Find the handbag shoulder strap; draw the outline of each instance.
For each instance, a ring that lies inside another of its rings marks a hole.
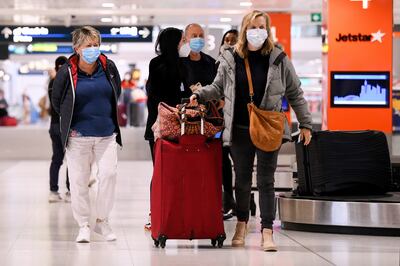
[[[276,58],[273,63],[273,65],[278,66],[279,66],[279,65],[287,55],[286,54],[286,53],[282,51]]]
[[[251,103],[253,103],[254,90],[253,85],[252,79],[251,72],[249,64],[248,58],[246,58],[244,59],[245,63],[245,66],[248,83]],[[283,60],[286,56],[287,56],[285,52],[281,52],[274,61],[273,64],[273,65],[278,66]],[[282,99],[283,97],[285,95],[282,95]]]
[[[251,103],[253,103],[254,90],[252,80],[251,72],[249,64],[248,58],[244,58],[245,64],[246,73],[248,82],[249,89],[249,92]]]

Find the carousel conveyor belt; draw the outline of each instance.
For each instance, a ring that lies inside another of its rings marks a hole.
[[[362,196],[325,196],[321,197],[301,196],[293,196],[291,192],[286,193],[281,193],[278,197],[278,201],[279,215],[283,229],[292,230],[306,231],[330,233],[357,234],[396,236],[400,236],[400,192],[387,193],[386,195]]]

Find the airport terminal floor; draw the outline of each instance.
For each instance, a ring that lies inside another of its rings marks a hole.
[[[303,266],[400,266],[400,0],[85,0],[0,0],[0,266]]]
[[[370,265],[394,266],[399,265],[400,249],[400,237],[363,236],[313,233],[283,230],[279,228],[279,221],[275,222],[275,239],[280,251],[273,253],[263,252],[260,248],[260,227],[258,219],[252,218],[245,248],[230,248],[230,240],[234,231],[235,219],[225,222],[227,239],[222,249],[212,248],[209,240],[169,240],[165,249],[155,248],[149,233],[144,231],[143,226],[148,215],[149,199],[149,179],[152,169],[151,161],[120,161],[118,167],[117,196],[110,223],[113,227],[118,238],[116,242],[106,242],[95,236],[90,244],[78,244],[74,242],[77,231],[69,203],[48,203],[47,174],[49,165],[49,161],[0,161],[0,216],[0,246],[1,266],[15,265],[56,266],[60,265],[71,266],[91,265],[102,266],[116,265],[121,266],[136,265],[145,266],[172,265],[277,265],[281,266]],[[95,197],[96,186],[91,188],[91,198]]]

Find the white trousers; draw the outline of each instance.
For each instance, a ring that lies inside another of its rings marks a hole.
[[[109,137],[69,137],[66,151],[67,165],[70,179],[71,199],[71,203],[73,215],[79,226],[88,225],[90,220],[90,203],[89,190],[88,186],[91,173],[91,166],[92,162],[96,162],[98,169],[96,177],[98,181],[98,188],[96,204],[97,218],[103,220],[108,218],[113,206],[115,197],[115,191],[117,171],[117,148],[116,137],[115,134]]]

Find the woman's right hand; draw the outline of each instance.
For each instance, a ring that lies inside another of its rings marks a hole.
[[[189,98],[190,100],[189,106],[190,104],[190,106],[194,106],[198,105],[197,98],[196,94],[194,94]]]

